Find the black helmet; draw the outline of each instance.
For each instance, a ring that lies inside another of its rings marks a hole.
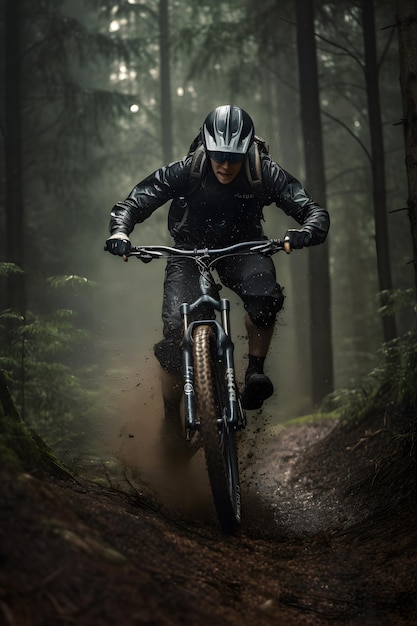
[[[232,162],[241,160],[248,151],[254,137],[254,125],[252,120],[248,113],[239,107],[232,105],[224,105],[218,107],[207,116],[204,122],[202,131],[204,144],[207,151],[213,153],[217,153],[216,160],[228,160]]]

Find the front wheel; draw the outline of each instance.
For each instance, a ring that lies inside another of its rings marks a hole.
[[[194,331],[193,353],[194,365],[194,385],[196,400],[197,416],[200,421],[200,425],[209,479],[215,506],[222,530],[226,533],[231,534],[236,531],[240,524],[241,514],[240,488],[235,435],[235,429],[227,422],[227,402],[228,398],[226,382],[221,362],[218,361],[213,344],[215,345],[213,331],[210,325],[198,325]]]

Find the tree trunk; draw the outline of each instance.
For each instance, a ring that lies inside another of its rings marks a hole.
[[[372,177],[376,246],[379,287],[380,291],[392,290],[392,284],[390,260],[390,248],[388,231],[385,181],[385,160],[379,91],[375,27],[374,0],[362,0],[363,33],[364,41],[366,86],[368,103],[368,113],[371,142],[372,164]],[[390,341],[397,336],[395,319],[394,315],[383,315],[383,325],[384,341]],[[381,298],[381,304],[384,304],[385,299],[382,293]]]
[[[317,202],[324,203],[326,192],[319,97],[317,62],[314,29],[314,13],[312,0],[296,0],[297,40],[301,105],[301,111],[306,169],[306,185]],[[333,365],[331,323],[331,301],[328,248],[326,244],[312,249],[309,256],[310,282],[311,346],[312,370],[312,397],[315,404],[319,403],[325,396],[333,390]]]
[[[161,124],[162,136],[163,158],[164,162],[168,163],[172,161],[172,110],[171,91],[170,68],[170,42],[169,23],[168,0],[160,0],[159,7],[160,54],[160,70],[161,92]]]
[[[21,70],[20,31],[21,25],[20,0],[6,0],[5,23],[5,145],[6,207],[6,260],[24,269],[24,245],[23,241],[24,223],[24,214],[22,184],[22,152],[21,119]],[[26,308],[25,277],[23,273],[11,273],[8,279],[8,307],[23,315]]]
[[[415,282],[417,294],[417,94],[417,6],[415,0],[396,0],[396,14],[399,44],[400,68],[400,84],[402,93],[403,107],[404,139],[405,143],[406,163],[408,182],[408,213],[410,221],[412,241],[413,242]]]
[[[295,365],[288,368],[287,359],[282,364],[284,371],[280,378],[287,377],[297,385],[294,392],[301,401],[300,405],[308,408],[311,404],[312,381],[311,364],[310,358],[306,358],[306,347],[311,345],[310,327],[308,322],[310,318],[308,254],[293,254],[285,265],[278,257],[277,267],[288,266],[288,274],[285,278],[284,285],[289,287],[284,308],[284,315],[289,321],[288,335],[293,341],[288,347]],[[285,78],[284,84],[274,81],[269,81],[275,85],[276,93],[276,112],[271,112],[271,118],[276,117],[278,124],[278,152],[280,156],[277,160],[287,170],[301,179],[304,168],[302,149],[301,132],[299,120],[299,103],[297,98],[298,82],[294,80],[297,70],[297,61],[295,56],[288,59],[279,48],[275,53]],[[283,236],[286,228],[282,224],[280,229],[276,231],[278,236]],[[281,218],[281,214],[277,214],[277,221]],[[282,351],[278,346],[278,355]],[[278,281],[282,278],[279,272]],[[296,35],[294,31],[294,46]]]

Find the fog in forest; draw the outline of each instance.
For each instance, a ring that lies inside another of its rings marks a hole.
[[[258,416],[249,417],[266,429],[311,411],[317,405],[312,396],[312,373],[325,360],[333,369],[333,390],[354,388],[377,365],[384,334],[378,296],[381,286],[376,254],[375,213],[371,160],[384,161],[385,185],[382,192],[389,245],[386,250],[397,300],[413,286],[411,242],[406,211],[406,188],[397,41],[391,30],[391,2],[377,2],[375,17],[383,152],[371,154],[369,120],[371,115],[364,76],[364,31],[357,3],[318,3],[315,23],[318,82],[315,86],[321,113],[321,126],[304,135],[300,84],[298,59],[303,52],[297,33],[293,2],[241,3],[148,2],[94,3],[69,1],[53,3],[52,12],[42,13],[41,3],[23,3],[27,25],[21,45],[28,52],[20,69],[21,99],[14,111],[8,107],[9,123],[22,125],[20,181],[13,181],[21,191],[21,221],[10,236],[10,196],[6,207],[6,179],[14,171],[3,151],[1,230],[2,249],[14,253],[1,259],[24,267],[27,277],[23,288],[2,288],[2,309],[18,307],[24,297],[27,312],[46,316],[58,308],[76,311],[75,325],[87,333],[70,357],[62,345],[55,354],[77,379],[78,402],[71,404],[71,381],[50,368],[37,372],[35,355],[49,364],[55,360],[28,339],[25,402],[26,412],[45,437],[65,455],[76,456],[80,445],[87,456],[102,446],[116,455],[132,455],[135,448],[154,436],[162,414],[157,363],[152,345],[160,339],[164,260],[145,264],[131,258],[127,264],[103,251],[112,205],[126,197],[135,184],[158,167],[184,156],[208,112],[220,104],[235,103],[250,112],[258,134],[268,141],[272,158],[304,183],[314,198],[329,209],[332,224],[326,246],[330,293],[325,293],[315,264],[322,252],[315,248],[274,256],[278,279],[286,296],[265,368],[275,384],[275,393]],[[130,235],[134,244],[169,243],[166,204]],[[311,300],[330,313],[331,351],[312,351]],[[242,304],[224,288],[221,295],[232,297],[232,326],[240,381],[246,366],[246,345]],[[266,235],[282,238],[287,228],[298,226],[274,205],[264,209]],[[44,281],[50,276],[85,276],[94,286],[52,290]],[[317,179],[307,180],[315,156],[324,163],[325,197],[317,197]],[[410,307],[396,307],[397,333],[407,332],[413,321]],[[43,401],[52,385],[69,391],[52,408]],[[64,417],[62,442],[51,426],[61,409]],[[17,394],[22,394],[18,364],[12,374]],[[312,141],[315,153],[307,164],[304,157]],[[46,47],[52,31],[60,33]]]

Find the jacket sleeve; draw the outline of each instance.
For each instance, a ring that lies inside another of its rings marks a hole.
[[[327,210],[314,202],[300,182],[293,176],[282,168],[276,163],[270,159],[263,160],[263,181],[266,196],[265,200],[265,204],[270,204],[274,202],[288,215],[294,219],[302,228],[310,233],[313,245],[321,243],[325,241],[330,225],[329,215]]]
[[[111,234],[119,231],[128,235],[133,231],[136,224],[144,221],[158,208],[173,198],[178,196],[185,192],[189,180],[190,164],[190,159],[184,159],[158,169],[136,185],[125,200],[116,203],[111,212],[109,229]]]

